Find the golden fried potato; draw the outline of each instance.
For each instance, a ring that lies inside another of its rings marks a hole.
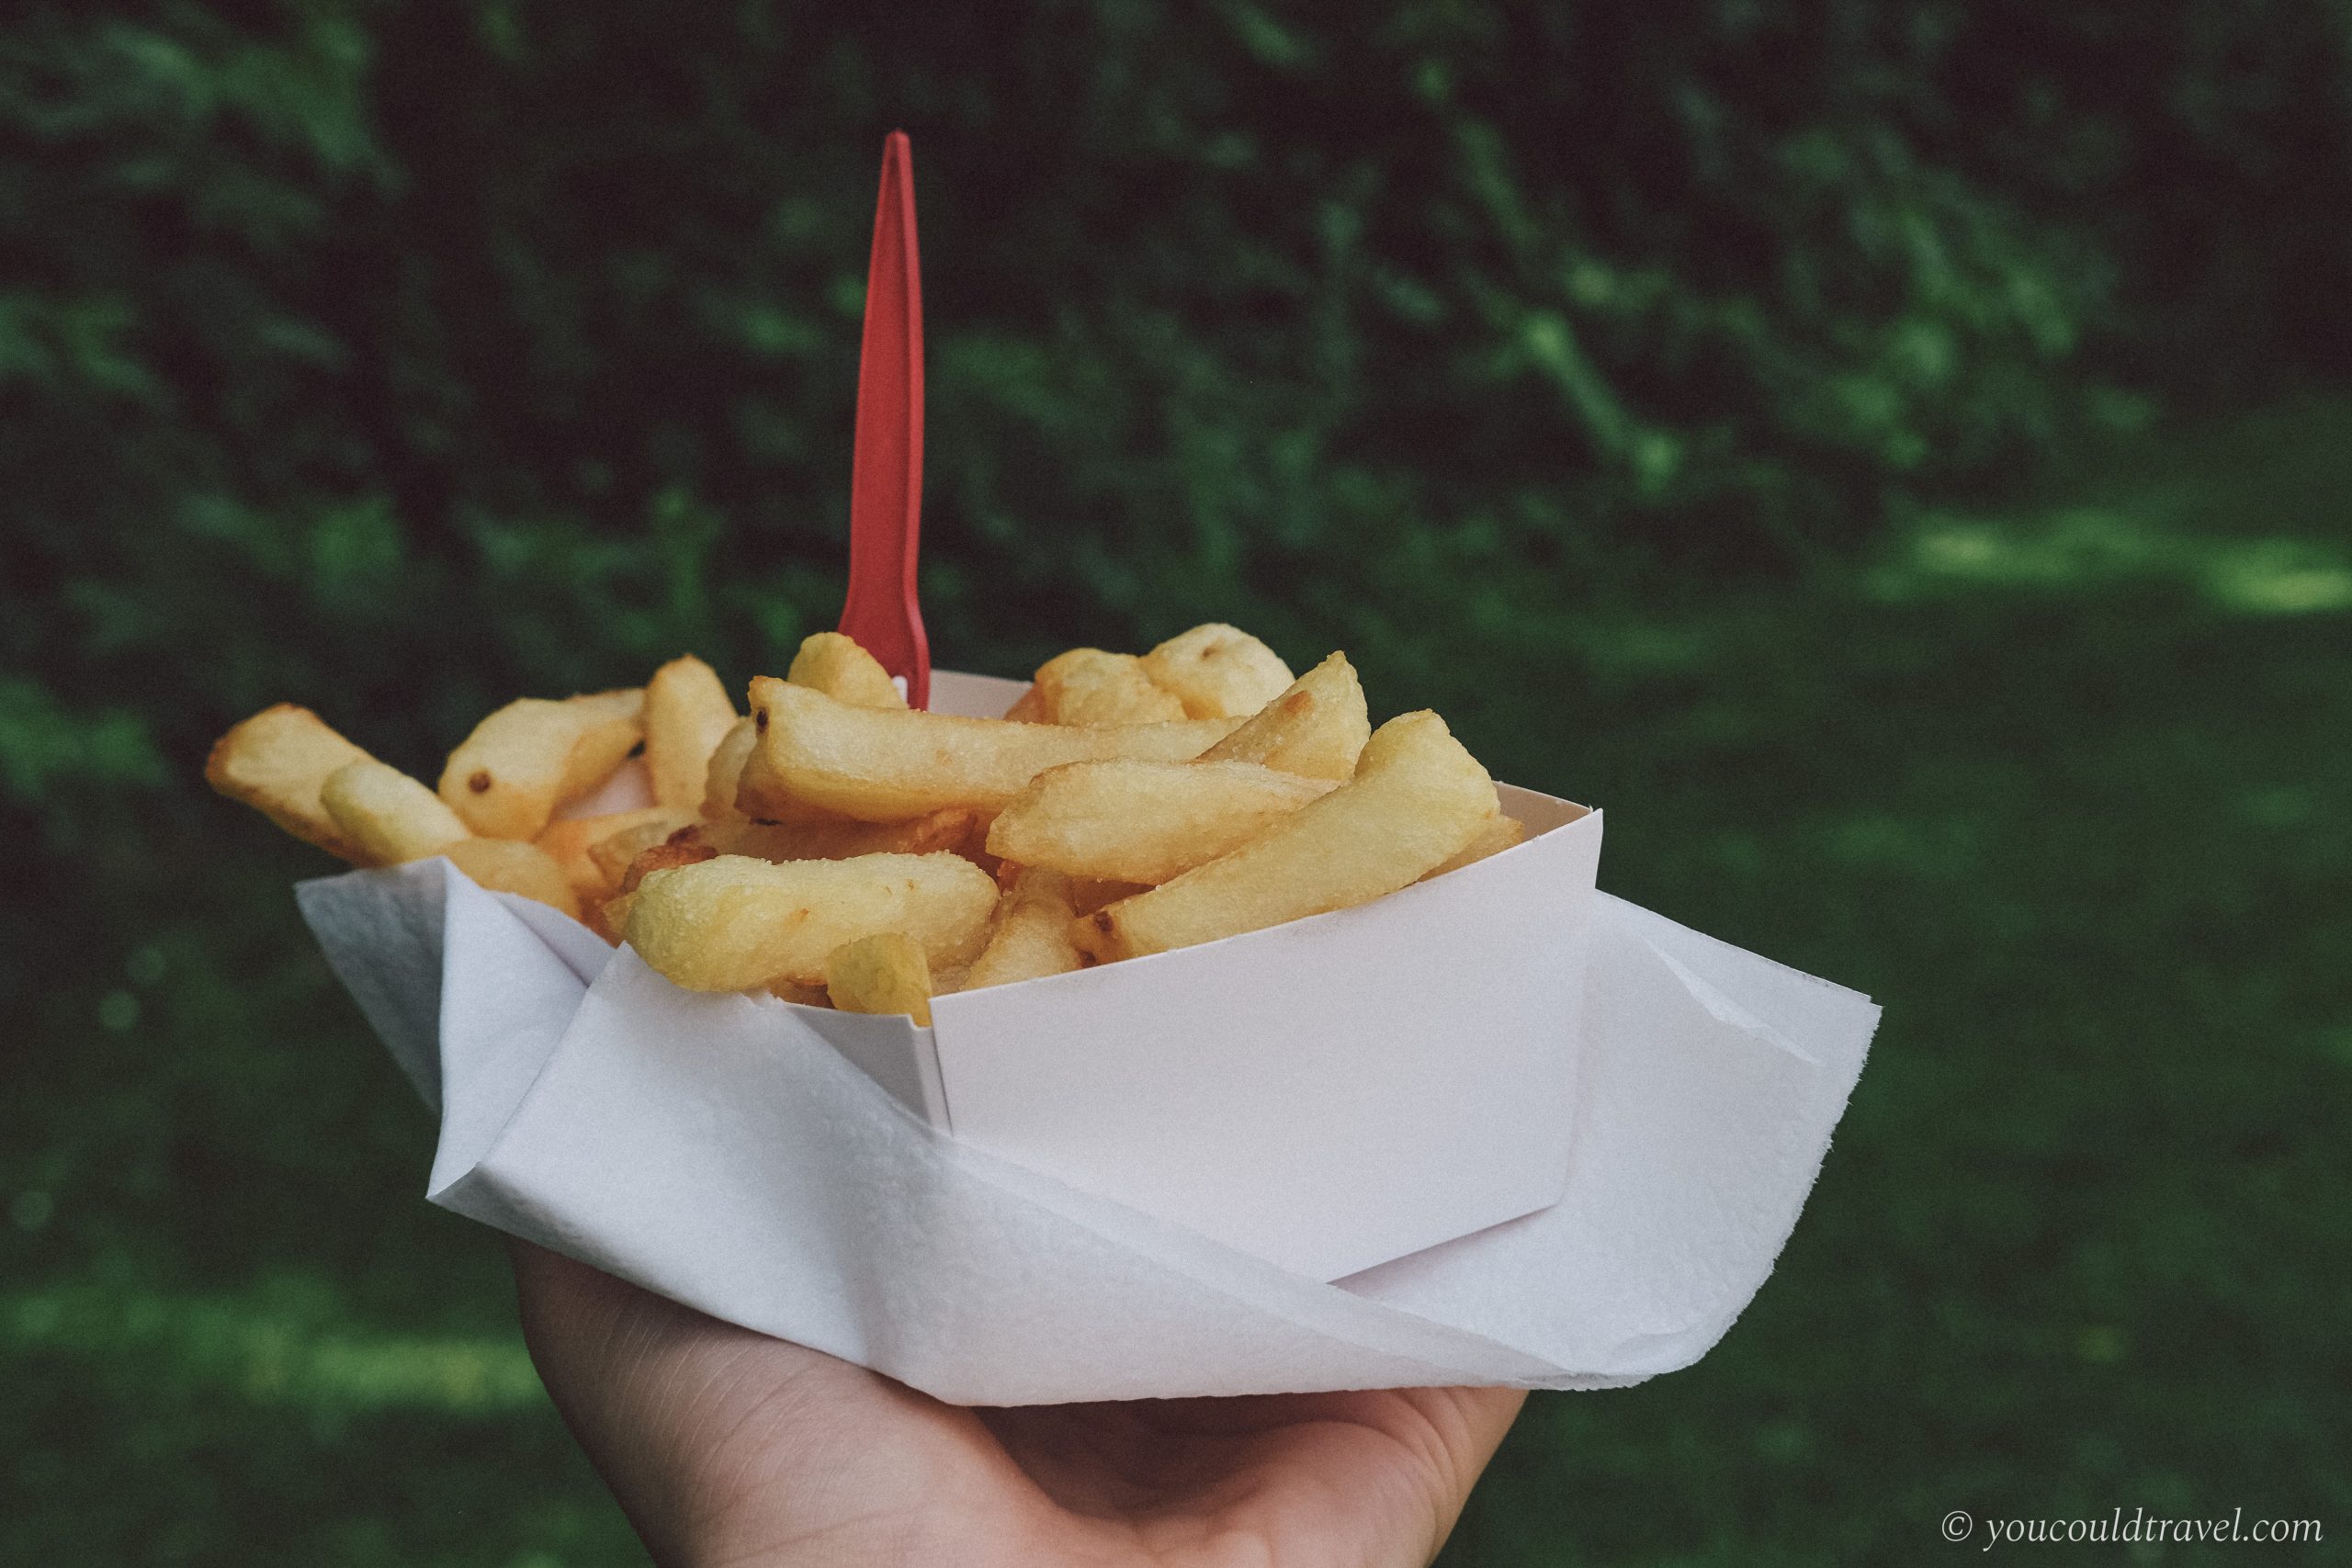
[[[901,823],[867,823],[846,818],[804,823],[777,823],[741,819],[696,825],[686,837],[709,846],[717,853],[747,855],[777,862],[808,859],[846,859],[872,853],[923,854],[944,851],[969,854],[985,829],[981,814],[961,807],[946,808]]]
[[[560,700],[517,699],[486,717],[451,755],[439,783],[438,794],[477,835],[530,840],[545,828],[559,806],[594,791],[641,740],[642,691],[629,689]]]
[[[627,872],[643,852],[664,842],[673,834],[695,824],[697,819],[689,812],[657,807],[642,812],[628,814],[635,819],[618,826],[614,832],[599,837],[589,844],[586,852],[606,888],[619,887]]]
[[[703,804],[712,756],[738,719],[732,703],[717,673],[702,660],[687,654],[661,666],[645,685],[643,708],[644,760],[656,805],[695,812]]]
[[[658,806],[591,817],[563,818],[553,821],[532,841],[556,860],[584,905],[612,891],[614,879],[591,855],[592,848],[615,835],[650,822],[669,822],[673,830],[693,819],[671,808]]]
[[[1046,662],[1002,721],[910,711],[878,661],[837,632],[806,638],[785,678],[752,681],[750,716],[738,718],[715,671],[691,655],[662,664],[645,689],[511,703],[484,719],[450,757],[435,791],[375,761],[302,708],[282,704],[239,724],[217,743],[205,771],[214,787],[355,863],[394,863],[443,852],[483,886],[527,895],[633,944],[659,972],[695,990],[766,988],[797,1002],[929,1017],[929,998],[1213,940],[1348,906],[1471,863],[1525,840],[1525,826],[1499,813],[1491,780],[1431,713],[1407,715],[1374,733],[1355,670],[1337,652],[1298,680],[1264,643],[1226,625],[1198,626],[1140,657],[1075,648]],[[621,765],[642,739],[644,767]]]
[[[876,854],[849,860],[776,863],[733,855],[650,873],[637,889],[628,918],[627,940],[650,966],[684,988],[707,991],[743,990],[783,979],[819,983],[831,953],[848,942],[884,931],[899,931],[915,939],[934,965],[966,962],[981,948],[999,892],[993,880],[967,859],[945,852],[922,855]]]
[[[323,723],[311,710],[291,704],[277,704],[232,727],[212,747],[205,767],[205,779],[218,793],[258,809],[286,831],[354,863],[368,863],[363,852],[334,821],[320,797],[327,778],[352,762],[370,760],[368,753]]]
[[[593,902],[583,902],[583,921],[608,942],[617,946],[624,941],[628,910],[634,900],[634,893],[621,893]]]
[[[1063,765],[1041,773],[998,815],[986,838],[988,851],[1006,860],[1089,878],[1157,885],[1238,848],[1275,822],[1336,787],[1329,780],[1302,778],[1247,762],[1164,762],[1115,759]]]
[[[441,852],[473,881],[487,890],[510,892],[545,904],[576,919],[581,915],[581,904],[560,867],[550,856],[532,843],[518,840],[476,837],[455,841]]]
[[[903,820],[950,806],[998,810],[1044,769],[1072,761],[1120,755],[1181,761],[1193,758],[1237,726],[1234,720],[1208,720],[1114,727],[1035,725],[912,711],[883,711],[843,705],[808,688],[761,677],[752,683],[752,705],[762,734],[760,755],[783,791],[796,801],[871,822]]]
[[[431,857],[471,835],[465,823],[425,785],[397,769],[370,758],[349,762],[329,776],[320,790],[320,801],[339,829],[369,865],[389,865]]]
[[[738,814],[737,799],[741,776],[746,762],[758,745],[758,737],[753,719],[747,716],[737,720],[716,747],[707,766],[701,811],[706,819],[722,820]]]
[[[1187,715],[1195,718],[1242,717],[1257,713],[1294,681],[1288,666],[1260,639],[1227,625],[1211,623],[1191,628],[1154,649],[1140,660],[1146,672],[1156,684],[1180,697]]]
[[[802,858],[791,852],[801,836],[797,829],[736,817],[720,820],[706,819],[673,837],[674,841],[702,845],[716,854],[737,854],[775,861]]]
[[[782,1000],[798,1005],[830,1009],[834,1005],[824,984],[785,980],[778,980],[769,984],[764,989]]]
[[[869,823],[851,819],[805,824],[795,829],[801,838],[796,859],[846,859],[871,853],[924,854],[942,852],[968,854],[985,834],[982,814],[967,807],[944,807],[902,823]]]
[[[923,947],[902,932],[887,931],[848,942],[829,955],[825,969],[825,989],[833,1007],[840,1010],[873,1014],[906,1014],[920,1027],[931,1026],[932,975]]]
[[[1109,905],[1148,890],[1147,886],[1121,881],[1089,878],[1071,878],[1070,895],[1075,913],[1081,917],[1091,915]]]
[[[764,748],[756,744],[745,761],[737,782],[735,807],[742,816],[758,822],[801,825],[850,821],[842,814],[794,796]]]
[[[1083,957],[1069,939],[1069,925],[1076,916],[1069,878],[1049,869],[1023,867],[999,904],[985,947],[952,989],[971,990],[1069,972],[1083,965]],[[944,995],[951,988],[944,983],[935,988]]]
[[[1477,862],[1524,841],[1528,835],[1525,824],[1517,818],[1498,814],[1487,822],[1464,849],[1429,872],[1420,879],[1425,881]]]
[[[1154,683],[1138,657],[1079,647],[1058,655],[1036,670],[1033,686],[1044,722],[1067,725],[1120,725],[1177,721],[1188,716],[1182,700]]]
[[[1343,653],[1335,652],[1284,690],[1233,733],[1204,753],[1202,761],[1250,761],[1295,774],[1342,782],[1351,777],[1371,729],[1365,698],[1356,672]]]
[[[860,706],[886,709],[905,709],[908,705],[892,678],[873,656],[852,638],[839,632],[820,632],[805,638],[784,679],[792,683],[816,690],[842,702]]]
[[[698,839],[693,830],[687,829],[644,849],[631,862],[618,880],[616,897],[632,896],[641,885],[643,878],[656,870],[697,863],[717,857],[719,852]]]
[[[1499,807],[1491,779],[1433,712],[1402,715],[1373,733],[1351,782],[1295,811],[1243,846],[1162,885],[1072,921],[1072,942],[1099,960],[1106,961],[1183,947],[1363,903],[1404,887],[1466,847]]]

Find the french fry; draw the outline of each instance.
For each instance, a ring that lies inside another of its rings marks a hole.
[[[986,850],[985,843],[987,831],[993,818],[991,814],[977,811],[970,834],[956,851],[972,861],[993,878],[999,879],[999,886],[1004,886],[1001,877],[1006,863]]]
[[[1187,717],[1185,705],[1176,694],[1155,684],[1139,658],[1080,647],[1057,655],[1036,671],[1032,690],[1036,695],[1042,722],[1068,725],[1122,725],[1176,721]]]
[[[820,632],[805,638],[784,679],[792,683],[817,690],[842,702],[854,705],[883,709],[905,709],[908,705],[890,676],[872,655],[852,638],[839,632]]]
[[[441,852],[473,881],[487,890],[510,892],[538,901],[575,919],[581,915],[581,905],[561,868],[550,856],[532,843],[519,840],[476,837],[455,841]]]
[[[737,811],[757,822],[803,825],[848,821],[841,813],[820,807],[794,796],[764,748],[755,745],[738,777],[735,802]]]
[[[1201,761],[1250,761],[1298,775],[1340,781],[1350,778],[1371,730],[1365,699],[1357,673],[1343,654],[1335,652],[1272,699],[1232,734],[1204,753]]]
[[[826,986],[820,983],[778,980],[769,984],[764,989],[780,999],[797,1005],[831,1009],[833,1005]]]
[[[1070,879],[1059,873],[1036,867],[1023,867],[999,905],[985,946],[953,989],[970,990],[1069,972],[1083,965],[1083,957],[1069,939],[1069,927],[1077,913],[1072,901]],[[951,987],[941,984],[937,991],[943,995]]]
[[[1426,881],[1487,858],[1524,841],[1528,835],[1525,824],[1517,818],[1498,814],[1482,827],[1476,837],[1461,851],[1426,874],[1420,880]]]
[[[591,855],[593,847],[616,834],[649,822],[666,822],[672,831],[693,819],[668,807],[656,806],[592,817],[562,818],[553,821],[532,841],[556,860],[584,906],[612,891],[614,879]]]
[[[368,752],[334,731],[308,708],[281,702],[232,726],[212,747],[205,767],[205,779],[218,793],[260,810],[284,830],[353,863],[367,863],[362,852],[334,821],[320,797],[327,778],[352,762],[370,760]]]
[[[634,900],[634,893],[623,893],[584,905],[583,920],[607,942],[616,946],[624,941],[628,912]]]
[[[660,666],[645,686],[643,712],[644,760],[656,804],[691,811],[699,810],[706,792],[711,758],[738,718],[718,675],[701,660],[688,654]]]
[[[632,896],[641,885],[643,878],[653,871],[696,863],[717,857],[718,852],[697,839],[693,832],[683,830],[660,842],[647,847],[634,858],[618,880],[616,897]]]
[[[1124,755],[1170,761],[1191,760],[1237,726],[1224,719],[1115,727],[1072,727],[967,718],[919,711],[880,711],[844,705],[810,689],[762,677],[752,684],[752,706],[762,733],[761,752],[782,789],[795,800],[863,820],[900,821],[950,806],[998,810],[1044,769],[1073,761]]]
[[[803,858],[794,852],[801,837],[798,829],[779,824],[760,822],[739,817],[719,820],[706,819],[674,837],[677,840],[698,844],[710,850],[714,854],[742,855],[774,861]]]
[[[827,957],[824,988],[833,1007],[839,1010],[874,1014],[906,1014],[917,1027],[931,1026],[932,975],[923,947],[900,931],[887,931],[848,942]]]
[[[354,845],[367,864],[390,866],[442,853],[449,845],[471,836],[465,823],[427,786],[397,769],[370,758],[348,762],[328,777],[320,789],[320,801],[343,835]]]
[[[475,833],[486,837],[530,840],[545,828],[558,807],[594,790],[641,739],[642,691],[629,689],[560,700],[520,698],[492,714],[451,753],[437,792]]]
[[[1295,676],[1285,663],[1261,640],[1230,626],[1212,623],[1196,626],[1156,647],[1140,660],[1146,672],[1155,683],[1179,697],[1187,714],[1194,718],[1243,717],[1256,713],[1291,683]]]
[[[1167,883],[1072,921],[1072,942],[1101,962],[1188,946],[1363,903],[1404,887],[1465,848],[1498,808],[1493,781],[1434,714],[1424,710],[1395,718],[1373,733],[1351,783],[1302,807],[1240,848]]]
[[[678,830],[695,825],[695,819],[691,814],[667,807],[655,807],[644,812],[629,814],[636,819],[593,841],[586,852],[606,888],[619,888],[628,871],[642,852],[663,842]]]
[[[992,879],[967,859],[944,852],[916,856],[878,853],[851,860],[775,863],[729,855],[650,873],[637,888],[627,919],[626,938],[650,965],[684,988],[707,991],[744,990],[782,979],[820,983],[829,954],[846,942],[884,931],[899,931],[921,943],[928,961],[940,965],[967,961],[980,950],[999,892]]]
[[[805,823],[774,823],[738,818],[730,822],[701,824],[693,836],[719,853],[748,855],[777,862],[809,859],[846,859],[871,853],[922,854],[944,851],[967,854],[985,831],[981,815],[967,808],[949,807],[901,823],[867,823],[847,818]]]
[[[1070,886],[1070,896],[1076,914],[1082,917],[1093,914],[1108,905],[1148,890],[1145,885],[1090,878],[1072,878]]]
[[[900,823],[870,823],[852,819],[810,823],[785,829],[799,834],[795,859],[847,859],[872,853],[923,854],[941,852],[967,854],[985,834],[982,815],[967,807],[945,807]]]
[[[738,815],[737,798],[741,776],[746,762],[757,746],[758,736],[753,720],[748,716],[738,719],[716,747],[707,766],[701,812],[707,819],[720,820]]]
[[[911,712],[876,660],[840,633],[806,638],[786,678],[752,681],[750,716],[738,719],[715,672],[691,655],[662,664],[645,689],[512,703],[485,718],[450,757],[435,791],[370,757],[304,708],[283,704],[249,717],[216,742],[205,773],[214,787],[356,864],[393,864],[442,852],[482,886],[533,897],[631,944],[673,982],[697,990],[766,988],[795,1002],[929,1018],[929,998],[1189,945],[1356,904],[1500,852],[1528,837],[1525,825],[1500,814],[1492,781],[1432,713],[1409,714],[1373,732],[1357,673],[1337,652],[1296,680],[1266,645],[1227,626],[1198,626],[1139,658],[1082,647],[1048,660],[1002,721]],[[644,767],[621,767],[641,739]]]
[[[1237,849],[1271,825],[1336,787],[1329,780],[1302,778],[1243,761],[1161,762],[1116,759],[1069,764],[1042,773],[998,815],[986,838],[988,851],[1006,860],[1083,877],[1155,886]]]

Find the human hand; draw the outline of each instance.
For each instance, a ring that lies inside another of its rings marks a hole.
[[[524,1329],[535,1362],[556,1405],[662,1568],[952,1563],[963,1567],[1146,1564],[1172,1568],[1242,1563],[1299,1568],[1424,1565],[1435,1555],[1524,1397],[1513,1389],[1437,1389],[971,1410],[950,1406],[853,1364],[715,1320],[559,1255],[518,1240],[513,1247]]]

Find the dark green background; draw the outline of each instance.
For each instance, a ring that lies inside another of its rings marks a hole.
[[[2342,1329],[2352,1247],[2352,15],[2339,0],[1866,0],[1194,5],[1088,0],[874,21],[812,6],[325,3],[16,6],[0,25],[0,807],[12,896],[0,900],[0,1561],[37,1562],[583,1564],[638,1561],[635,1546],[537,1390],[492,1237],[421,1201],[432,1130],[300,930],[287,886],[322,863],[196,782],[209,738],[269,700],[295,699],[418,773],[505,695],[625,682],[690,647],[736,679],[776,667],[839,605],[856,328],[880,135],[913,132],[931,331],[925,605],[944,663],[1016,673],[1072,640],[1135,649],[1204,617],[1250,625],[1300,665],[1345,646],[1382,713],[1435,704],[1501,776],[1610,807],[1605,886],[1714,933],[1875,994],[1888,1020],[1804,1221],[1754,1309],[1700,1367],[1627,1393],[1537,1398],[1464,1521],[1450,1562],[1714,1565],[1957,1560],[1942,1515],[2283,1514],[2352,1540],[2352,1371]],[[2342,1559],[2335,1543],[2162,1553],[2162,1562]]]

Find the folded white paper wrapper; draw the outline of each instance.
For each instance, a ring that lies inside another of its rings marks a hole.
[[[992,1404],[1451,1384],[1589,1388],[1623,1385],[1693,1363],[1722,1337],[1768,1275],[1796,1219],[1860,1067],[1879,1011],[1867,998],[1723,944],[1614,898],[1600,898],[1585,1002],[1585,1055],[1566,1195],[1555,1206],[1327,1285],[967,1146],[916,1119],[777,1001],[685,993],[545,906],[481,889],[441,860],[303,883],[299,902],[330,962],[442,1123],[430,1200],[582,1259],[718,1317],[857,1362],[953,1403]]]

